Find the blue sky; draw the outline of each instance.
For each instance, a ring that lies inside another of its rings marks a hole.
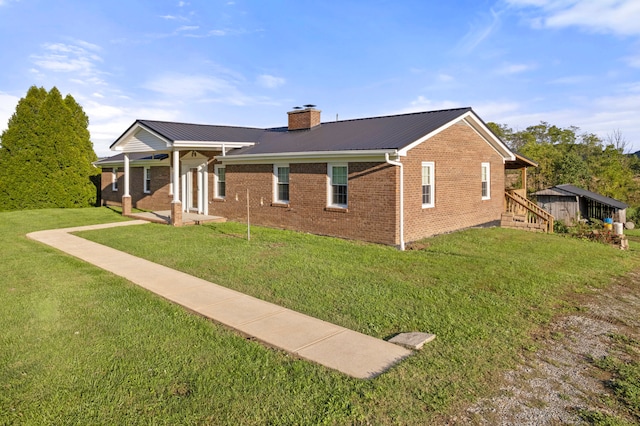
[[[470,106],[484,119],[519,129],[544,121],[564,127],[574,125],[604,138],[619,130],[634,150],[640,150],[640,0],[468,0],[450,1],[408,0],[193,0],[189,1],[137,0],[0,0],[0,130],[4,129],[19,100],[32,84],[72,94],[89,115],[91,136],[98,156],[111,155],[108,146],[138,118],[259,127],[284,126],[291,107],[316,103],[325,121]]]

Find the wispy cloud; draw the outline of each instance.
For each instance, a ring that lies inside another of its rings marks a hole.
[[[199,29],[199,26],[182,26],[178,28],[177,27],[176,32],[194,31]]]
[[[400,114],[418,112],[433,110],[451,109],[454,108],[464,107],[467,105],[462,105],[456,101],[446,100],[432,100],[425,97],[422,95],[411,101],[408,106],[397,111],[392,112],[392,114]]]
[[[583,28],[589,31],[622,35],[640,35],[640,2],[636,0],[599,0],[595,1],[575,0],[506,0],[507,3],[514,7],[520,8],[539,9],[531,19],[532,25],[547,28],[561,28],[573,26]]]
[[[213,94],[222,95],[237,91],[235,82],[212,76],[196,75],[170,74],[165,74],[154,78],[143,85],[144,88],[163,95],[177,98],[178,99],[190,99],[201,98]]]
[[[491,9],[489,14],[482,17],[480,23],[473,23],[469,30],[461,40],[458,45],[465,53],[469,53],[474,50],[493,33],[500,26],[500,14],[492,9]]]
[[[84,84],[103,85],[105,83],[102,77],[105,74],[97,69],[97,64],[103,61],[101,57],[97,54],[101,49],[97,45],[80,40],[76,40],[71,43],[46,43],[42,46],[43,52],[29,56],[36,67],[32,71],[42,75],[45,72],[66,73],[71,75],[70,79],[74,79],[77,82]]]
[[[530,64],[506,64],[496,70],[496,73],[500,75],[510,75],[517,74],[532,70],[537,66]]]
[[[258,85],[270,89],[276,88],[282,86],[287,82],[284,78],[272,76],[272,75],[263,74],[263,75],[258,76],[257,81]]]
[[[637,55],[628,56],[624,58],[624,61],[631,67],[636,68],[640,68],[640,54],[635,54]]]
[[[568,76],[555,79],[550,81],[549,84],[560,85],[571,85],[580,84],[589,81],[593,77],[585,75],[575,75],[573,76]]]

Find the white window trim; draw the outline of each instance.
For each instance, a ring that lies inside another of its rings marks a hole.
[[[490,163],[486,162],[481,164],[481,182],[484,182],[483,177],[485,167],[486,169],[486,173],[487,181],[486,179],[487,187],[487,192],[486,196],[482,196],[482,200],[489,200],[491,197],[491,180]]]
[[[144,166],[143,169],[143,191],[146,195],[151,193],[151,173],[150,166]],[[148,174],[149,179],[147,180],[147,172]],[[148,185],[147,186],[147,181],[148,181]]]
[[[117,192],[118,190],[118,179],[117,172],[118,174],[118,169],[117,167],[113,167],[112,170],[111,174],[112,178],[111,189],[113,192]]]
[[[279,191],[278,184],[279,186],[278,175],[278,168],[286,167],[289,168],[289,180],[290,178],[290,165],[285,163],[278,164],[274,164],[273,173],[273,199],[275,203],[289,204],[290,200],[281,200],[279,197]],[[291,196],[289,192],[289,198]],[[290,185],[290,182],[288,184]]]
[[[327,163],[327,207],[334,208],[348,209],[349,191],[349,184],[348,186],[349,178],[349,172],[348,163]],[[333,201],[332,174],[334,167],[347,167],[347,204],[334,204]]]
[[[214,198],[219,199],[224,199],[226,198],[226,169],[225,165],[219,164],[215,165],[214,166]],[[225,172],[225,195],[221,196],[219,193],[219,170],[224,168]]]
[[[422,208],[431,208],[435,207],[435,162],[422,162],[421,172],[421,176],[420,195],[422,199],[422,189],[423,185],[422,178],[422,170],[425,166],[430,168],[430,176],[431,180],[430,184],[431,188],[431,198],[430,196],[431,202],[429,203],[422,203]]]

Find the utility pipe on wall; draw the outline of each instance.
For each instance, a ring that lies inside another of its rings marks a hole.
[[[389,153],[385,153],[385,159],[386,163],[391,165],[398,166],[400,170],[400,194],[399,201],[400,205],[399,207],[400,213],[399,224],[400,250],[403,251],[405,250],[404,232],[404,180],[403,165],[400,161],[394,160],[396,161],[390,160]],[[396,158],[400,158],[397,155]]]

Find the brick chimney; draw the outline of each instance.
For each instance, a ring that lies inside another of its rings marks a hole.
[[[321,124],[320,123],[321,111],[314,108],[313,106],[305,105],[306,108],[302,109],[295,109],[292,111],[288,112],[288,131],[299,130],[308,130]]]

